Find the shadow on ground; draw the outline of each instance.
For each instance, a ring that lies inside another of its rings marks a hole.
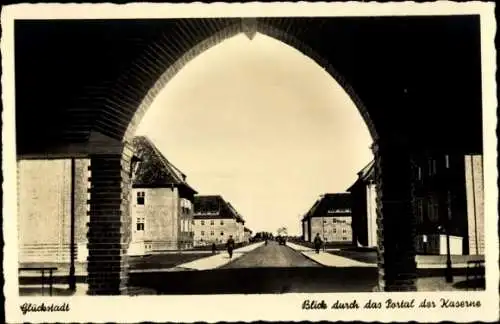
[[[377,268],[336,268],[334,272],[328,267],[268,268],[256,268],[219,269],[206,271],[134,273],[130,274],[129,285],[153,290],[158,294],[266,294],[308,292],[371,292],[377,283]]]
[[[20,287],[19,290],[19,295],[22,296],[49,296],[50,294],[49,288],[47,287],[41,288],[43,287]],[[52,295],[55,296],[70,296],[74,295],[74,291],[70,290],[69,288],[65,288],[53,287],[52,290]]]
[[[176,267],[175,266],[202,258],[212,256],[208,253],[176,253],[174,254],[158,254],[143,256],[139,256],[129,257],[129,268],[133,270],[155,269]]]
[[[457,289],[465,289],[484,290],[485,288],[485,279],[483,278],[475,278],[477,279],[472,279],[459,281],[453,284],[453,287]]]

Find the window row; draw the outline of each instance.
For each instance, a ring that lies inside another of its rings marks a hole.
[[[215,225],[215,221],[214,220],[210,220],[210,225]],[[203,225],[205,225],[205,220],[200,220],[200,224]],[[222,220],[219,221],[220,225],[224,225],[224,221]],[[195,220],[192,220],[192,224],[194,225],[195,224]]]
[[[343,220],[335,219],[335,218],[329,223],[341,224],[350,224],[352,223],[348,221],[350,220]],[[323,223],[326,224],[330,222],[327,220],[329,219],[323,219]]]
[[[344,234],[348,233],[348,229],[344,228],[342,230],[343,235]],[[336,234],[337,232],[337,228],[333,228],[332,231],[332,233]]]
[[[192,203],[188,199],[182,198],[180,200],[180,204],[182,213],[187,214],[192,210]],[[136,204],[139,205],[145,205],[145,192],[143,191],[138,191],[136,194]]]
[[[435,222],[439,221],[440,217],[440,213],[439,202],[436,197],[430,197],[426,199],[416,199],[416,215],[418,222],[423,222],[425,218],[431,222]]]
[[[200,233],[202,237],[203,236],[205,235],[205,231],[201,231]],[[214,235],[214,231],[211,231],[210,234],[212,237]],[[220,235],[223,236],[224,234],[224,232],[220,232]]]
[[[437,174],[437,169],[438,169],[437,165],[439,161],[434,158],[430,158],[427,160],[427,164],[426,168],[429,177],[430,176]],[[450,167],[450,156],[445,154],[444,159],[444,167],[447,169],[451,168]],[[423,174],[423,167],[419,166],[417,166],[417,180],[422,180]]]

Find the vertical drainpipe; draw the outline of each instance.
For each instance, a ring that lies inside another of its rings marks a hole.
[[[176,200],[173,182],[171,185],[172,196],[171,194],[172,204],[172,220],[175,220],[177,226],[172,226],[172,238],[174,245],[178,251],[179,248],[179,239],[180,233],[179,235],[180,229],[179,230],[180,224],[177,213],[175,211],[177,206],[176,205]]]
[[[71,160],[71,188],[70,211],[70,261],[69,276],[68,281],[70,290],[76,290],[75,264],[75,177],[76,171],[75,160],[73,157]]]
[[[474,176],[474,164],[473,155],[470,156],[471,162],[471,171],[472,191],[473,207],[474,225],[475,237],[476,255],[479,255],[478,231],[477,226],[477,222],[476,201],[476,194]]]

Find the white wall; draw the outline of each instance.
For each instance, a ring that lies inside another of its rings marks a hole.
[[[178,196],[177,188],[133,188],[131,191],[131,215],[132,219],[131,242],[128,253],[140,254],[143,248],[146,253],[159,250],[173,250],[179,248],[178,243],[180,233],[183,229],[181,227],[185,220],[181,219],[180,210],[180,200]],[[144,206],[138,203],[138,193],[144,193]],[[144,231],[138,228],[138,223],[144,223]],[[140,245],[144,243],[144,248]]]
[[[462,237],[454,236],[450,236],[450,254],[453,255],[461,255],[463,254],[462,243],[463,239]],[[442,255],[446,255],[447,253],[447,246],[446,235],[440,235],[440,242],[439,246],[440,248],[440,252],[438,252]]]
[[[57,159],[55,160],[21,160],[17,162],[19,187],[18,198],[18,228],[19,262],[69,262],[70,251],[71,199],[71,159]],[[87,205],[89,182],[88,183],[89,174],[88,167],[91,162],[87,159],[75,159],[75,242],[77,249],[77,261],[85,262],[88,255],[87,244]]]
[[[484,194],[482,155],[465,155],[465,172],[466,190],[467,208],[469,235],[469,254],[484,254]],[[476,235],[477,237],[477,250],[476,247]]]
[[[377,246],[377,218],[376,207],[377,209],[376,202],[376,188],[375,184],[368,184],[367,187],[367,216],[368,228],[367,226],[368,232],[368,246],[371,247]]]

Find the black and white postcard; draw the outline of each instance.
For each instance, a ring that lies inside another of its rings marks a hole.
[[[493,3],[439,1],[426,3],[314,3],[110,4],[21,4],[2,7],[2,140],[4,267],[7,322],[143,322],[294,321],[497,321],[499,314],[499,284],[496,61],[494,40],[496,29]]]

